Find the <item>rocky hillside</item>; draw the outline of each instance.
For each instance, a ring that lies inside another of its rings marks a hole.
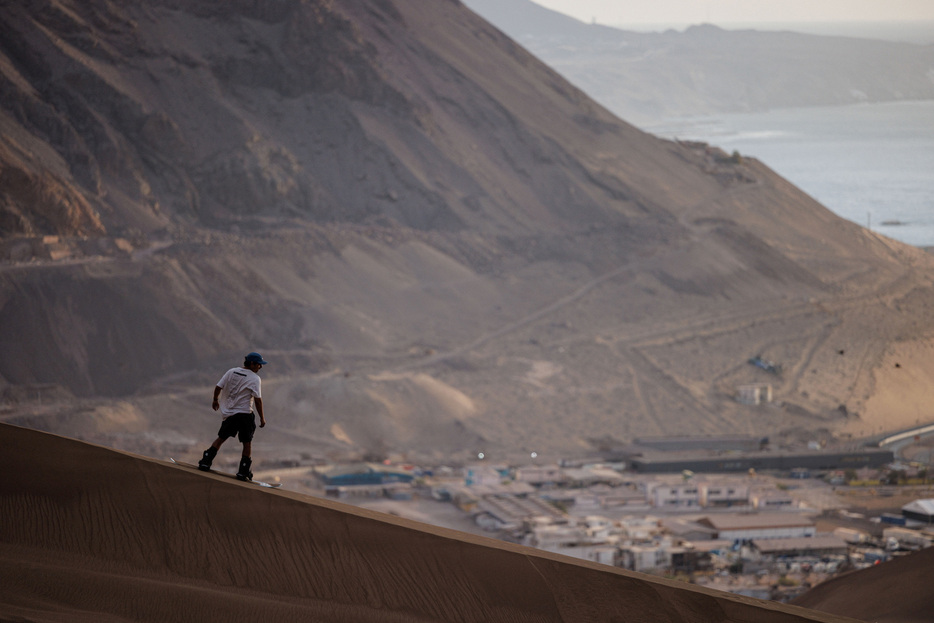
[[[0,15],[0,128],[0,339],[10,356],[0,360],[5,419],[152,453],[196,447],[216,426],[207,403],[214,380],[251,349],[266,355],[267,440],[286,452],[468,456],[478,452],[587,452],[646,434],[738,432],[799,436],[859,435],[915,418],[934,370],[925,355],[932,322],[931,258],[839,219],[756,161],[706,145],[663,142],[619,120],[458,2],[450,0],[249,0],[125,2],[38,0],[7,7]],[[736,388],[749,382],[773,385],[775,402],[767,407],[739,405]],[[747,364],[755,354],[782,363],[781,377]]]

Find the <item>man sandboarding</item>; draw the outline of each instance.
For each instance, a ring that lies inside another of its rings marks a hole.
[[[266,425],[261,394],[261,380],[257,373],[267,363],[258,352],[250,352],[245,358],[242,367],[236,367],[229,370],[224,374],[214,389],[212,408],[221,413],[223,419],[216,439],[204,453],[197,467],[203,471],[209,471],[220,447],[228,438],[237,435],[243,447],[242,456],[236,477],[240,480],[251,481],[253,475],[251,471],[252,462],[251,457],[252,440],[256,429],[254,407],[260,419],[260,428]]]

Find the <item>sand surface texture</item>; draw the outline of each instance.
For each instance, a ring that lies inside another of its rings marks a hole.
[[[934,548],[929,548],[908,556],[896,558],[889,562],[866,570],[840,576],[817,586],[796,600],[795,604],[878,623],[925,623],[934,620],[934,593],[930,585],[930,573],[934,563]]]
[[[788,622],[852,620],[814,611],[730,595],[578,561],[287,492],[271,491],[230,479],[5,424],[0,429],[11,475],[0,483],[0,619],[35,621],[484,621]]]

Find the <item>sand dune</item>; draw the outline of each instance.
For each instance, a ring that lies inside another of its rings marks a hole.
[[[503,621],[789,622],[809,621],[842,622],[852,619],[697,588],[349,507],[338,503],[256,486],[178,466],[22,428],[1,425],[8,470],[0,485],[0,608],[1,620],[52,621]]]
[[[841,576],[819,585],[795,601],[798,605],[878,623],[926,623],[934,620],[934,592],[930,587],[930,572],[934,564],[934,548],[929,548],[908,556],[897,558],[884,564],[857,572]]]

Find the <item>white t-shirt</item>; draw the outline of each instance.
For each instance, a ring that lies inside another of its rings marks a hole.
[[[236,367],[227,371],[216,385],[223,389],[219,398],[221,416],[226,417],[238,413],[250,413],[253,409],[253,397],[261,398],[261,378],[251,370],[240,367]]]

